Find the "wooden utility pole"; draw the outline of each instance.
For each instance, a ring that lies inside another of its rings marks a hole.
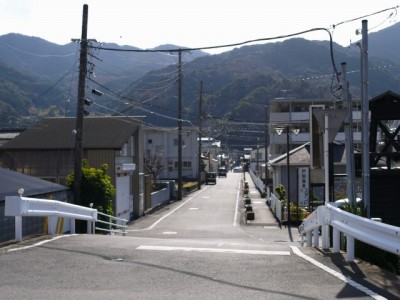
[[[77,112],[76,116],[75,139],[75,153],[74,176],[73,190],[74,196],[74,204],[80,205],[81,203],[80,195],[81,189],[82,168],[83,150],[83,121],[84,113],[85,91],[85,82],[87,71],[87,47],[88,43],[87,38],[88,12],[88,6],[86,3],[83,7],[82,31],[80,43],[81,43],[80,56],[79,74],[78,91]]]

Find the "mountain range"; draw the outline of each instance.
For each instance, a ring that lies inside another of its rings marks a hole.
[[[116,44],[103,44],[91,43],[88,56],[87,97],[93,101],[93,105],[87,109],[91,115],[146,115],[146,126],[176,126],[178,106],[178,74],[182,74],[182,117],[184,126],[197,126],[199,118],[199,99],[202,98],[203,135],[212,135],[223,140],[232,140],[232,145],[241,146],[259,137],[263,137],[262,133],[265,122],[265,107],[272,98],[331,99],[334,104],[341,98],[338,77],[343,61],[347,66],[347,77],[353,99],[360,99],[360,48],[356,45],[345,47],[326,41],[311,41],[300,38],[270,43],[244,46],[219,54],[211,55],[205,52],[172,45],[164,45],[147,52],[132,46],[120,46]],[[74,116],[76,112],[77,87],[80,43],[71,43],[64,45],[54,44],[37,37],[30,37],[17,34],[0,35],[0,127],[28,127],[44,117],[55,116]],[[397,50],[400,40],[400,23],[368,35],[368,89],[370,98],[390,90],[400,94],[400,54]],[[93,89],[100,90],[104,96],[98,97],[89,92]],[[243,137],[233,132],[233,128],[246,132]],[[177,50],[181,50],[182,64],[178,64],[179,59]]]

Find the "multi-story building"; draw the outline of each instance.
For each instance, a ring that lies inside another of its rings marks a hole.
[[[157,160],[162,166],[158,175],[160,179],[178,179],[178,132],[177,128],[156,128],[144,128],[143,132],[144,142],[144,156],[151,157]],[[198,129],[191,127],[182,128],[182,177],[192,179],[197,178],[198,174]]]
[[[277,98],[270,100],[269,109],[269,124],[270,150],[271,158],[275,158],[286,151],[286,134],[279,135],[275,129],[283,126],[290,125],[290,128],[297,128],[301,130],[297,134],[289,134],[291,147],[295,147],[308,142],[311,140],[310,131],[310,106],[318,106],[328,108],[339,108],[342,106],[342,102],[335,102],[330,99],[298,99]],[[353,139],[354,147],[361,143],[361,114],[360,101],[353,101],[353,111],[352,115],[353,119]],[[345,142],[345,134],[342,127],[335,137],[335,142]]]

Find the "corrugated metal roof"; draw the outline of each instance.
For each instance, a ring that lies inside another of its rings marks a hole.
[[[290,164],[296,165],[306,165],[310,164],[310,143],[308,142],[294,149],[289,152],[289,156]],[[333,159],[334,163],[342,164],[346,164],[345,146],[344,144],[334,143],[333,154]],[[286,165],[287,163],[286,158],[287,156],[286,153],[270,161],[270,165]]]
[[[26,129],[22,128],[1,128],[0,131],[0,140],[9,140],[13,139]]]
[[[27,149],[31,150],[38,149],[72,149],[75,145],[75,136],[73,133],[76,123],[76,118],[46,118],[32,127],[23,132],[14,139],[2,146],[3,149],[13,150],[17,150]],[[120,149],[130,136],[134,134],[142,123],[144,117],[129,116],[113,117],[85,117],[83,124],[83,149]]]
[[[6,169],[0,167],[0,201],[5,200],[5,196],[17,196],[19,187],[24,189],[24,196],[32,196],[54,192],[61,191],[70,189],[68,187],[57,184],[44,180],[34,177],[30,176]]]

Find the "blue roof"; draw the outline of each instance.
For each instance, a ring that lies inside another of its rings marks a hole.
[[[18,189],[23,187],[24,191],[24,196],[32,196],[50,193],[59,191],[68,190],[69,188],[65,186],[54,183],[34,177],[30,176],[7,169],[0,168],[0,201],[4,201],[6,196],[18,196]]]

